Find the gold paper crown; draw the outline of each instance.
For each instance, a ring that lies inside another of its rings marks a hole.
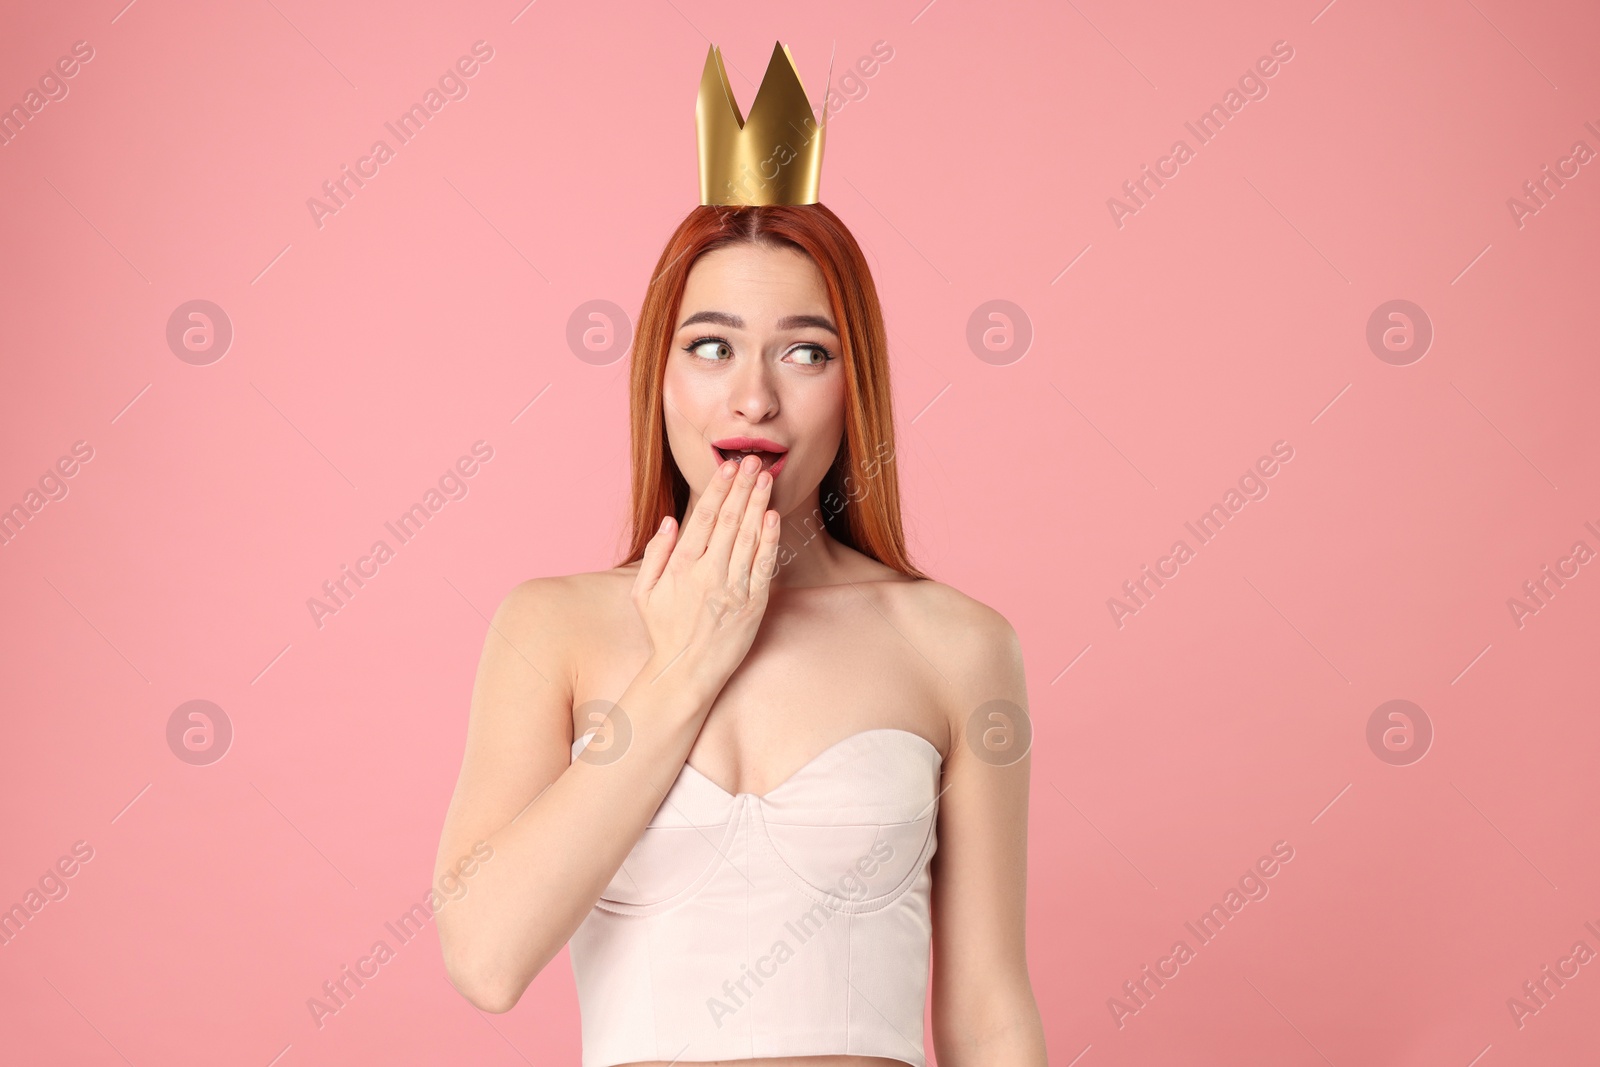
[[[717,45],[710,46],[702,76],[696,109],[702,205],[800,205],[817,203],[826,119],[826,100],[821,124],[817,124],[788,47],[778,42],[746,120],[741,117]]]

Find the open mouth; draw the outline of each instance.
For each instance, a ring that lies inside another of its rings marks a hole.
[[[713,445],[713,450],[717,457],[719,464],[728,459],[741,460],[744,455],[753,454],[759,457],[763,469],[774,477],[781,469],[786,458],[786,452],[771,451],[752,448],[746,449],[728,447],[726,448]]]

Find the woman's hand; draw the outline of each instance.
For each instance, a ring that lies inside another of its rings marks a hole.
[[[646,626],[658,671],[685,666],[719,689],[742,661],[752,644],[767,604],[772,577],[775,572],[779,529],[778,513],[766,510],[772,477],[760,468],[759,458],[750,456],[737,463],[726,460],[714,475],[680,532],[669,515],[647,545],[631,596]]]

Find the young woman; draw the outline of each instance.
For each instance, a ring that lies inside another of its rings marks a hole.
[[[1024,959],[1024,900],[1028,777],[1025,680],[1017,636],[1001,614],[918,572],[907,559],[900,524],[885,333],[873,281],[855,240],[829,208],[817,203],[752,207],[698,206],[664,249],[640,315],[631,375],[634,540],[626,562],[608,571],[529,580],[510,591],[490,626],[473,692],[464,761],[437,857],[441,876],[479,849],[468,892],[436,917],[449,976],[480,1009],[504,1013],[569,940],[583,1019],[583,1067],[709,1062],[779,1067],[924,1067],[923,1016],[932,951],[932,1034],[941,1067],[1033,1067],[1046,1063],[1042,1030]]]

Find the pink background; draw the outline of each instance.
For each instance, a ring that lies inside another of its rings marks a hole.
[[[1593,5],[1471,3],[969,4],[493,3],[335,9],[307,1],[109,3],[8,6],[0,48],[0,103],[17,102],[80,39],[95,55],[0,153],[2,507],[16,505],[78,440],[94,455],[0,552],[6,623],[0,905],[19,901],[77,840],[94,854],[0,954],[5,1059],[72,1064],[578,1063],[578,1011],[564,955],[504,1017],[479,1013],[449,987],[431,928],[318,1029],[305,1003],[426,892],[488,613],[520,579],[612,566],[625,531],[627,359],[571,349],[568,319],[592,299],[636,313],[655,255],[697,197],[693,105],[708,41],[721,45],[746,108],[776,39],[788,43],[815,98],[837,48],[822,195],[866,247],[888,314],[910,547],[923,568],[1006,614],[1023,638],[1034,722],[1028,956],[1053,1064],[1561,1065],[1600,1045],[1600,962],[1591,962],[1519,1027],[1506,1002],[1600,927],[1595,659],[1600,566],[1589,563],[1519,627],[1507,601],[1600,527],[1594,305],[1600,178],[1591,162],[1520,226],[1506,203],[1600,126]],[[317,627],[305,605],[481,439],[494,457],[344,608]],[[1120,628],[1106,603],[1156,560],[1278,440],[1294,450],[1255,499]],[[494,57],[320,229],[306,205],[414,102],[481,39]],[[1119,228],[1106,202],[1156,160],[1278,40],[1294,50],[1252,101]],[[201,767],[178,759],[165,734],[175,708],[198,698],[222,707],[235,732],[224,759]],[[197,298],[220,305],[235,331],[225,356],[204,366],[178,359],[165,337],[173,311]],[[1396,766],[1367,744],[1368,718],[1393,698],[1419,705],[1434,730],[1424,759]],[[1295,854],[1210,945],[1185,930],[1281,840]],[[1420,306],[1435,338],[1383,361],[1367,343],[1368,318],[1395,298]],[[981,359],[966,339],[972,315],[996,298],[1020,307],[1033,341]],[[1120,1027],[1107,1002],[1183,937],[1196,956]],[[880,40],[894,52],[868,79],[843,75]]]

